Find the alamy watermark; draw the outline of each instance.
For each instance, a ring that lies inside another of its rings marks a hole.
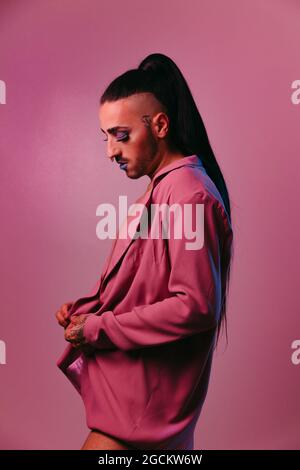
[[[6,104],[6,85],[4,81],[2,80],[0,80],[0,104]]]
[[[2,340],[0,340],[0,365],[6,364],[6,343]]]
[[[291,85],[291,88],[296,90],[291,94],[291,100],[294,105],[298,105],[300,102],[300,80],[294,80]]]
[[[294,340],[291,345],[291,348],[294,349],[294,350],[291,356],[291,362],[295,365],[299,365],[300,363],[300,339],[298,340]]]
[[[129,237],[134,239],[139,238],[147,239],[148,238],[157,239],[161,237],[165,238],[184,239],[186,250],[198,250],[202,248],[204,243],[204,203],[199,203],[195,204],[189,203],[183,204],[175,203],[171,205],[166,203],[158,204],[150,204],[150,212],[147,206],[141,203],[133,203],[127,212],[127,196],[119,195],[119,212],[118,217],[120,229],[119,228],[118,238],[125,239]],[[117,214],[114,205],[109,203],[101,203],[96,210],[96,215],[103,217],[97,224],[96,230],[96,234],[99,239],[117,238]],[[149,231],[149,220],[151,227]]]

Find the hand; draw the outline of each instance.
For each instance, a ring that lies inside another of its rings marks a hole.
[[[78,348],[82,348],[87,346],[88,344],[85,339],[83,334],[83,330],[84,324],[89,314],[81,314],[79,315],[75,315],[70,318],[70,322],[65,330],[65,339],[70,342],[73,347]],[[90,348],[85,348],[88,349]]]
[[[73,304],[73,302],[66,302],[68,303],[64,303],[56,313],[55,315],[57,320],[59,324],[65,328],[67,327],[70,322],[69,316],[69,311],[71,308]]]

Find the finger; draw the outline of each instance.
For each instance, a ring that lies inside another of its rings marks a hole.
[[[64,304],[63,304],[59,310],[57,311],[55,315],[60,325],[66,327],[68,324],[70,320],[69,319],[69,311],[71,307],[73,304],[72,302],[68,302]]]
[[[72,341],[72,337],[70,333],[70,329],[68,327],[65,329],[64,336],[65,340],[70,342]]]
[[[70,319],[70,322],[74,325],[76,325],[82,322],[82,316],[80,315],[72,315]]]
[[[73,316],[72,314],[71,321],[75,323],[80,323],[86,320],[84,319],[89,315],[87,314],[74,314]]]
[[[73,343],[77,341],[77,337],[76,332],[73,328],[73,326],[74,325],[70,324],[65,328],[64,336],[66,340]]]
[[[62,317],[61,312],[60,310],[59,310],[55,312],[55,316],[58,321],[59,322],[60,322]]]
[[[69,311],[72,306],[74,302],[67,302],[62,305],[62,310],[67,311],[65,312]]]
[[[61,311],[59,311],[56,313],[56,317],[58,322],[61,326],[66,327],[70,322],[70,320],[66,318],[62,315]]]
[[[69,312],[73,304],[73,302],[68,302],[64,304],[63,304],[61,308],[62,316],[63,314],[64,318],[67,318],[69,314]]]
[[[63,319],[61,323],[61,327],[62,326],[65,328],[67,328],[70,323],[70,321],[67,317],[67,319]]]

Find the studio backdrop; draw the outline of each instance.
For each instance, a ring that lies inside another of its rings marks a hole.
[[[1,219],[0,424],[0,449],[78,449],[87,435],[84,410],[80,397],[58,368],[56,362],[66,345],[62,328],[57,323],[55,313],[62,303],[74,300],[86,294],[99,278],[112,241],[98,239],[96,229],[98,219],[96,209],[100,203],[118,204],[119,195],[126,195],[130,203],[146,190],[149,180],[146,176],[132,181],[108,159],[98,119],[99,99],[105,88],[117,75],[137,66],[148,54],[159,52],[172,58],[184,74],[206,127],[210,142],[227,183],[230,196],[235,245],[227,310],[228,344],[224,333],[214,356],[208,392],[195,432],[195,449],[300,449],[300,411],[299,230],[300,80],[299,31],[300,3],[294,0],[190,0],[141,2],[136,0],[109,2],[97,0],[0,0],[0,91]]]

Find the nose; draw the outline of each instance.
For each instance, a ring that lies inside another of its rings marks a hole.
[[[108,140],[107,149],[107,153],[108,157],[112,162],[115,158],[116,159],[121,156],[121,152],[120,151],[115,144],[115,142],[111,143],[110,144]]]

